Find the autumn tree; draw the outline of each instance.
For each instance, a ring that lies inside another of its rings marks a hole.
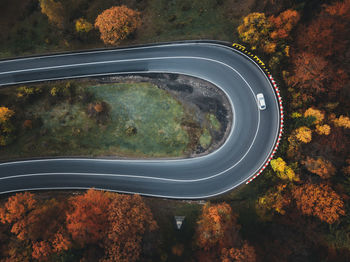
[[[3,124],[9,120],[14,114],[14,111],[13,111],[6,107],[0,107],[0,123]]]
[[[9,262],[31,262],[33,261],[32,256],[32,247],[30,242],[28,242],[22,241],[17,238],[10,238],[8,245],[6,245],[5,249],[2,255],[2,260],[0,261]]]
[[[311,142],[312,138],[312,133],[311,129],[305,126],[302,126],[294,131],[294,134],[297,140],[303,143],[307,143]]]
[[[6,107],[0,107],[0,146],[5,146],[10,143],[10,142],[13,138],[13,136],[12,134],[14,130],[14,126],[12,124],[10,120],[14,116],[15,112],[12,110]]]
[[[46,241],[41,241],[33,243],[33,247],[32,257],[40,261],[47,261],[51,255],[52,254],[52,250],[50,244]]]
[[[298,22],[300,18],[300,17],[299,13],[295,10],[294,10],[289,9],[279,14],[277,17],[273,16],[269,17],[269,21],[271,22],[273,26],[273,30],[270,34],[271,38],[275,40],[278,39],[283,39],[288,37],[290,32],[293,28]]]
[[[241,248],[232,248],[228,249],[224,248],[222,251],[221,256],[221,261],[224,262],[232,262],[230,261],[239,262],[255,262],[256,260],[256,256],[254,247],[250,246],[247,241],[244,241],[244,242]]]
[[[76,32],[81,33],[87,33],[93,29],[93,25],[84,18],[80,18],[76,20],[75,25]]]
[[[16,95],[18,100],[26,100],[32,97],[34,97],[42,93],[43,89],[41,86],[29,86],[31,87],[25,86],[21,86],[19,87],[18,87],[16,91],[17,91]]]
[[[288,166],[286,162],[281,158],[279,156],[279,158],[271,160],[270,164],[271,164],[272,169],[277,173],[278,177],[279,177],[284,180],[295,181],[299,181],[300,179],[298,175],[296,175],[292,168]]]
[[[331,5],[324,5],[324,8],[319,15],[306,26],[300,27],[297,38],[298,49],[317,54],[321,54],[327,57],[340,55],[347,47],[347,36],[349,33],[349,26],[350,22],[349,13],[350,4],[349,0],[341,2],[336,2]]]
[[[245,261],[255,261],[255,253],[254,249],[241,239],[238,233],[240,227],[237,223],[237,216],[232,211],[231,207],[225,203],[215,204],[215,205],[208,203],[203,206],[201,215],[198,221],[195,236],[195,242],[200,249],[196,254],[198,261],[208,262],[211,261]]]
[[[218,246],[222,247],[227,245],[224,243],[230,239],[233,240],[230,235],[232,233],[233,227],[236,223],[236,216],[232,212],[231,207],[225,203],[214,205],[206,204],[203,208],[200,220],[198,221],[198,225],[196,233],[197,234],[196,241],[197,245],[207,251]],[[232,243],[234,242],[230,241]]]
[[[108,207],[108,223],[107,236],[103,239],[105,251],[105,257],[100,261],[110,261],[131,262],[139,260],[142,250],[142,241],[146,233],[153,231],[157,228],[157,225],[150,210],[139,195],[124,195],[115,194],[110,195],[111,201]]]
[[[64,28],[66,19],[65,18],[65,11],[63,6],[61,2],[60,1],[50,0],[39,0],[40,5],[41,9],[41,12],[47,16],[50,22],[51,22],[59,28],[62,29]]]
[[[89,117],[94,119],[99,123],[105,124],[109,119],[109,114],[110,108],[109,104],[104,101],[99,101],[97,102],[88,104],[87,109],[87,113]]]
[[[348,146],[350,142],[349,136],[346,135],[343,128],[335,126],[336,127],[332,127],[332,131],[328,136],[324,136],[320,137],[317,141],[317,145],[313,145],[319,147],[321,152],[332,152],[333,155],[337,155],[338,157],[342,157],[348,155],[350,151],[350,147]]]
[[[305,185],[295,187],[292,191],[292,194],[296,202],[297,206],[303,214],[308,215],[312,215],[318,217],[320,220],[331,224],[338,220],[340,216],[345,214],[344,202],[336,192],[326,184],[317,185],[308,183],[304,184]]]
[[[307,157],[305,161],[302,162],[305,166],[309,172],[316,174],[322,178],[324,179],[328,179],[329,178],[335,174],[336,170],[333,164],[329,161],[321,157],[316,158],[316,159],[309,157]]]
[[[350,21],[350,0],[345,0],[343,1],[339,1],[329,5],[324,5],[325,11],[329,14],[333,16],[347,20],[349,23]]]
[[[268,215],[267,211],[273,210],[273,211],[283,215],[285,214],[285,207],[287,207],[290,203],[290,197],[286,189],[288,185],[284,184],[280,184],[275,187],[268,190],[266,194],[259,198],[256,205],[257,209],[262,218],[268,217]]]
[[[65,202],[59,202],[54,199],[38,202],[31,193],[19,193],[14,196],[9,198],[4,208],[0,209],[0,214],[1,222],[11,225],[11,232],[14,233],[19,240],[32,244],[33,253],[32,254],[33,258],[40,260],[48,260],[53,253],[59,253],[64,250],[68,250],[71,246],[68,234],[65,230]]]
[[[273,16],[267,18],[264,13],[256,13],[258,12],[251,13],[244,17],[242,22],[237,29],[240,38],[245,42],[251,45],[252,49],[256,49],[258,48],[269,54],[275,53],[273,57],[270,59],[269,66],[278,65],[283,54],[289,57],[289,46],[284,45],[278,46],[277,40],[288,38],[290,32],[297,23],[300,17],[297,11],[289,9],[281,13],[277,17]]]
[[[87,244],[93,244],[97,243],[102,240],[105,236],[108,225],[108,213],[110,202],[111,202],[109,198],[104,192],[91,189],[82,195],[71,197],[69,200],[69,204],[72,208],[67,213],[66,221],[67,225],[67,230],[72,236],[73,240],[77,242],[81,247],[85,246]]]
[[[310,94],[310,95],[322,93],[327,91],[329,82],[332,76],[332,72],[327,61],[323,57],[309,53],[305,52],[295,54],[292,58],[292,61],[294,65],[294,76],[291,77],[290,82],[293,86],[298,88],[304,93]]]
[[[309,108],[304,112],[304,116],[305,118],[308,117],[314,117],[315,119],[314,124],[319,124],[323,121],[324,117],[324,113],[323,113],[319,110],[311,107]]]
[[[315,130],[317,134],[322,135],[329,135],[331,131],[331,127],[329,125],[325,124],[323,125],[316,125],[316,130]]]
[[[27,232],[27,239],[31,240],[33,244],[33,249],[35,244],[48,246],[50,248],[45,248],[46,251],[50,249],[50,254],[56,253],[60,253],[63,251],[67,250],[72,246],[71,241],[65,226],[65,218],[66,220],[65,212],[67,208],[66,201],[58,201],[55,199],[51,199],[43,201],[33,210],[29,213],[27,219],[28,223]],[[49,255],[49,253],[42,253],[43,258]],[[41,254],[40,251],[37,255]],[[45,227],[41,226],[45,224]]]
[[[95,27],[99,30],[101,34],[101,38],[105,44],[115,45],[126,38],[138,28],[141,24],[140,13],[128,8],[124,5],[120,6],[115,6],[102,12],[96,19],[95,23]]]
[[[261,48],[263,49],[265,46],[270,44],[270,39],[269,35],[272,25],[270,21],[266,18],[265,13],[259,13],[255,12],[250,14],[243,18],[241,25],[237,28],[239,36],[243,41],[251,45],[252,49]],[[275,50],[269,50],[273,52]]]
[[[28,231],[27,229],[28,223],[27,218],[27,214],[33,210],[34,210],[37,205],[37,201],[34,198],[34,194],[26,192],[24,193],[19,193],[9,198],[4,207],[0,207],[0,221],[3,223],[7,223],[11,225],[11,232],[15,234],[20,240],[26,239]]]
[[[71,99],[74,92],[75,86],[75,84],[69,81],[64,84],[59,84],[50,88],[50,94],[52,97],[67,98]]]
[[[338,118],[335,118],[333,121],[334,125],[338,127],[343,127],[347,129],[350,129],[350,118],[346,116],[342,115]]]

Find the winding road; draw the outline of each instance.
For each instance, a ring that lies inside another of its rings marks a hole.
[[[187,41],[116,49],[112,49],[31,57],[0,61],[0,86],[57,79],[132,73],[176,73],[188,75],[203,79],[212,83],[224,91],[232,106],[234,117],[229,136],[222,146],[208,155],[195,158],[179,160],[115,160],[71,158],[30,160],[0,163],[0,193],[45,189],[78,189],[93,188],[129,193],[138,193],[142,195],[181,199],[202,199],[218,195],[230,190],[260,174],[275,152],[280,139],[282,122],[281,117],[281,107],[278,92],[271,78],[248,56],[223,43],[207,41]],[[257,108],[256,93],[264,93],[267,109],[262,111]]]

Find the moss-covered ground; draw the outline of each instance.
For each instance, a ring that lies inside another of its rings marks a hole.
[[[15,112],[14,124],[15,128],[13,141],[6,146],[0,148],[0,158],[4,160],[9,159],[57,156],[116,157],[147,158],[180,157],[188,157],[199,145],[207,149],[212,141],[210,130],[216,130],[219,121],[213,116],[209,116],[212,120],[207,122],[214,123],[212,128],[210,124],[203,125],[191,115],[182,103],[177,100],[169,93],[148,82],[99,84],[95,82],[63,82],[48,84],[41,84],[28,87],[11,87],[0,90],[0,103],[11,105]],[[195,128],[188,128],[189,123]]]

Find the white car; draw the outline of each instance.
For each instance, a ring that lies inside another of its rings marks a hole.
[[[262,93],[258,93],[257,96],[257,100],[258,106],[260,110],[264,110],[266,109],[266,105],[264,97]]]

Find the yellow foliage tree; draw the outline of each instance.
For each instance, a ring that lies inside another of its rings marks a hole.
[[[259,13],[255,12],[249,14],[243,18],[243,22],[238,28],[238,32],[241,39],[245,42],[250,44],[253,50],[254,49],[263,47],[267,44],[269,44],[269,33],[272,25],[266,17],[264,13]],[[271,47],[266,50],[273,50]]]
[[[331,130],[331,127],[329,125],[325,124],[323,125],[317,125],[316,128],[316,132],[320,135],[329,135]]]
[[[296,175],[292,168],[287,165],[285,161],[281,158],[279,156],[279,158],[271,160],[270,164],[271,164],[272,169],[277,173],[278,177],[279,177],[284,180],[295,181],[299,181],[300,179],[298,175]]]
[[[81,33],[87,33],[93,29],[93,25],[87,21],[87,20],[83,18],[78,18],[80,19],[76,20],[75,25],[76,32]]]
[[[304,113],[304,117],[308,117],[310,116],[315,117],[316,120],[314,122],[315,124],[319,124],[323,121],[324,117],[324,112],[323,114],[320,110],[316,109],[315,109],[311,107],[312,108],[307,109]]]
[[[307,158],[306,160],[302,162],[304,164],[308,171],[317,175],[324,179],[327,179],[334,175],[336,171],[336,169],[332,163],[331,162],[320,157],[316,159],[308,157]]]
[[[349,129],[350,127],[350,118],[346,116],[342,115],[338,118],[335,118],[333,121],[334,125],[339,127],[343,127]]]
[[[312,133],[311,129],[305,126],[304,126],[295,130],[295,136],[300,142],[307,143],[311,142],[312,138]]]
[[[41,93],[42,92],[42,88],[40,86],[36,87],[32,87],[22,86],[18,88],[17,89],[17,95],[16,93],[17,98],[23,98],[25,99],[33,95],[36,95]]]
[[[298,112],[293,112],[291,115],[292,118],[298,118],[302,117],[302,114]]]
[[[264,196],[259,198],[258,200],[257,207],[260,209],[267,210],[271,210],[271,209],[281,214],[285,214],[285,210],[284,209],[290,202],[290,198],[286,196],[287,195],[283,193],[287,185],[285,184],[281,184],[283,185],[278,185],[277,187],[270,190]]]
[[[62,3],[58,1],[50,0],[39,0],[41,11],[44,14],[48,17],[49,21],[56,25],[58,28],[63,29],[65,24],[65,20],[64,9]]]
[[[10,118],[14,115],[14,111],[6,107],[0,107],[0,146],[4,146],[8,144],[11,139],[11,134],[13,130],[13,125],[9,122]]]

